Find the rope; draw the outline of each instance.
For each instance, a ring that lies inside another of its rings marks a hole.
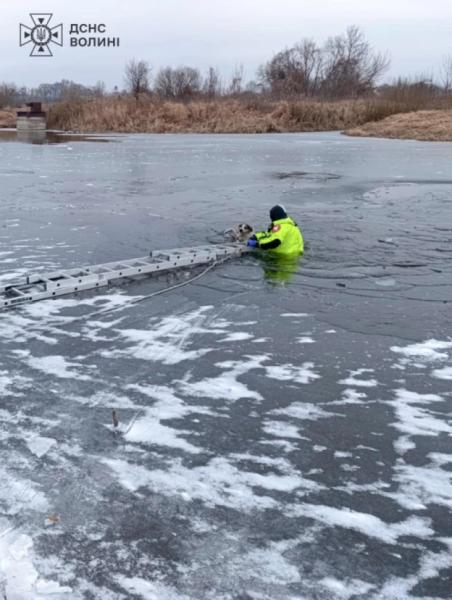
[[[115,307],[99,310],[76,318],[71,321],[71,323],[82,321],[97,316],[107,314],[112,312],[119,311],[132,305],[138,304],[152,298],[175,290],[189,285],[203,277],[215,267],[225,262],[229,258],[227,257],[223,259],[215,261],[210,264],[199,274],[185,281],[179,283],[151,293],[147,295],[132,299],[119,307]]]

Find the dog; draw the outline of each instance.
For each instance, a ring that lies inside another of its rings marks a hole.
[[[240,223],[232,228],[225,231],[224,236],[232,241],[237,242],[245,242],[252,236],[253,232],[253,227],[248,224],[244,223]]]

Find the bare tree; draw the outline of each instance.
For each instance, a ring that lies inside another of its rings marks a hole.
[[[374,52],[369,43],[365,38],[363,33],[357,26],[351,26],[347,30],[345,35],[329,38],[324,47],[324,63],[322,88],[326,95],[337,98],[342,97],[354,97],[366,94],[373,90],[377,81],[389,66],[389,57],[385,54]]]
[[[166,98],[170,98],[187,99],[198,93],[201,89],[202,85],[202,79],[199,70],[186,66],[182,66],[175,69],[169,67],[161,68],[156,77],[154,88],[159,95]]]
[[[220,74],[216,68],[209,67],[207,74],[205,78],[203,87],[203,91],[208,97],[212,98],[221,95],[221,89],[222,87]]]
[[[138,100],[140,94],[149,91],[149,86],[150,70],[148,62],[141,60],[140,61],[132,60],[126,64],[125,71],[125,81],[127,90]]]
[[[7,106],[11,106],[15,105],[17,100],[18,94],[18,90],[16,84],[4,83],[0,83],[0,108],[3,108]]]
[[[448,55],[443,57],[441,69],[441,80],[445,93],[448,94],[452,91],[452,55]]]
[[[93,95],[96,97],[101,97],[105,96],[106,92],[106,86],[104,81],[100,80],[96,82],[96,83],[93,87]]]
[[[317,92],[320,82],[322,62],[322,53],[313,40],[305,39],[298,44],[275,55],[272,60],[262,67],[259,73],[260,80],[265,85],[274,93],[278,95],[286,95],[299,94],[307,96],[313,95]]]
[[[160,69],[157,74],[155,79],[154,86],[154,91],[161,96],[165,98],[169,98],[174,97],[173,78],[173,71],[171,67],[166,67]]]
[[[231,80],[229,88],[229,94],[241,94],[242,90],[244,75],[244,68],[243,64],[240,64],[235,67]]]
[[[175,69],[173,73],[174,79],[174,85],[175,97],[186,99],[198,93],[202,86],[202,82],[201,75],[198,69],[186,66]]]

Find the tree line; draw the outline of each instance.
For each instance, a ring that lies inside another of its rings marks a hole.
[[[377,94],[391,95],[396,99],[405,94],[431,96],[452,92],[452,57],[444,58],[438,83],[434,81],[432,76],[420,75],[414,78],[400,78],[391,84],[379,85],[380,80],[390,65],[389,55],[373,50],[361,29],[352,25],[343,34],[328,38],[324,44],[320,45],[307,37],[296,44],[277,53],[267,62],[260,66],[253,81],[245,81],[243,65],[237,65],[229,79],[225,80],[217,68],[209,67],[205,73],[191,66],[167,67],[160,68],[154,75],[149,62],[145,60],[131,60],[125,65],[124,80],[124,89],[114,88],[112,95],[131,94],[137,99],[144,95],[153,95],[165,99],[184,101],[199,97],[212,98],[253,94],[278,99],[322,99],[331,100],[367,97]],[[95,86],[84,86],[68,80],[51,84],[43,84],[33,89],[19,88],[13,84],[0,83],[0,107],[19,105],[32,100],[38,100],[49,103],[58,101],[103,96],[107,94],[104,82],[99,81]]]
[[[322,47],[313,40],[306,38],[292,47],[279,52],[258,69],[256,80],[244,86],[244,73],[243,66],[237,67],[228,86],[223,85],[218,71],[211,66],[203,79],[199,70],[189,67],[163,68],[158,71],[151,85],[151,72],[148,62],[132,60],[126,66],[125,79],[127,90],[136,97],[143,93],[153,92],[165,98],[183,98],[203,94],[211,97],[226,94],[239,94],[243,91],[266,93],[278,97],[321,97],[331,99],[360,97],[373,91],[379,79],[389,66],[389,56],[374,51],[360,29],[351,25],[344,34],[329,38]]]

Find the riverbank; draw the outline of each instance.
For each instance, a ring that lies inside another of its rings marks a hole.
[[[0,109],[0,128],[12,128],[16,127],[16,111],[12,109]]]
[[[48,108],[49,128],[84,133],[92,132],[103,133],[111,132],[122,133],[255,133],[332,131],[357,127],[369,121],[376,121],[403,109],[395,103],[376,99],[349,100],[333,102],[294,100],[271,100],[265,97],[253,96],[242,98],[197,99],[189,102],[165,101],[155,97],[144,97],[137,100],[128,96],[116,97],[104,97],[87,100],[76,100],[54,104]]]
[[[167,101],[146,97],[138,100],[125,96],[66,101],[47,106],[49,129],[80,133],[277,133],[341,131],[350,136],[377,137],[426,141],[452,141],[452,110],[422,110],[412,111],[408,105],[377,99],[347,100],[334,102],[282,100],[276,101],[254,96],[244,99],[231,98],[195,100],[190,102]],[[0,128],[14,128],[16,124],[16,110],[3,108],[0,112]]]
[[[369,122],[362,125],[345,131],[346,134],[352,136],[390,138],[401,139],[410,139],[422,141],[452,141],[452,110],[423,110],[402,114],[395,114],[377,122]]]

